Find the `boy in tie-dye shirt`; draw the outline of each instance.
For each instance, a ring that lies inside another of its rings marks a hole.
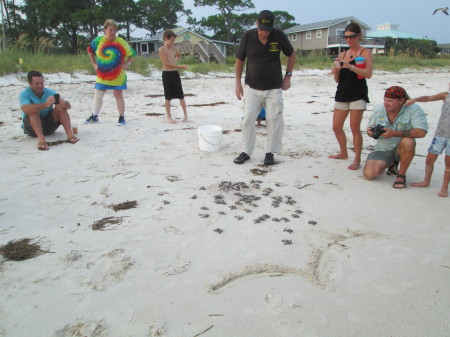
[[[94,109],[93,114],[84,122],[87,124],[98,122],[98,118],[103,102],[103,98],[106,90],[113,90],[119,113],[119,120],[117,125],[121,126],[126,124],[124,115],[125,111],[125,104],[122,91],[127,89],[127,77],[125,71],[130,65],[132,61],[132,57],[136,55],[135,51],[129,46],[125,40],[117,36],[118,24],[109,18],[104,24],[105,34],[94,39],[89,46],[87,51],[97,75],[97,79],[95,85],[95,90]]]

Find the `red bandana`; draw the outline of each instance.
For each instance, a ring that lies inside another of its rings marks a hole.
[[[384,97],[386,98],[397,99],[409,99],[409,97],[405,90],[401,87],[397,86],[392,86],[386,90]]]

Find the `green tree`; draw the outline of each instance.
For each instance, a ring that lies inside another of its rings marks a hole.
[[[389,37],[386,37],[385,42],[385,48],[387,53],[395,55],[403,54],[407,54],[410,56],[415,56],[431,58],[435,57],[439,49],[436,44],[436,41],[432,40],[423,39],[421,40],[409,38],[407,39],[397,39]]]
[[[182,0],[139,0],[137,4],[142,15],[139,22],[136,25],[137,27],[147,29],[154,35],[158,32],[165,29],[172,28],[176,25],[182,15],[188,15],[192,14],[190,10],[185,10]]]
[[[285,30],[294,26],[298,25],[298,23],[295,23],[295,17],[288,13],[289,12],[281,11],[274,11],[275,22],[274,26],[282,30]]]
[[[226,41],[232,42],[233,38],[233,30],[238,22],[236,21],[239,17],[234,13],[247,10],[255,7],[251,0],[194,0],[194,6],[208,6],[215,7],[221,14],[223,16],[224,28],[226,32]]]
[[[104,4],[103,5],[104,9],[103,12],[109,17],[103,17],[101,23],[103,23],[106,19],[111,18],[118,22],[126,31],[125,37],[128,41],[133,31],[133,27],[137,27],[142,21],[142,10],[136,2],[132,0],[103,0]]]

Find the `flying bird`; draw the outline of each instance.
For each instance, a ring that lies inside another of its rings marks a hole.
[[[442,11],[445,15],[449,15],[448,10],[450,8],[446,7],[445,8],[441,8],[435,9],[435,12],[434,10],[433,15],[437,12],[440,11]]]

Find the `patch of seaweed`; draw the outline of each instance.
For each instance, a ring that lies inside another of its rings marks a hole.
[[[219,102],[210,103],[198,104],[192,104],[189,106],[193,107],[197,107],[210,106],[214,106],[226,104],[228,103],[221,101]]]
[[[110,216],[112,217],[107,217],[100,220],[94,222],[91,227],[93,231],[94,230],[105,230],[106,227],[113,225],[119,225],[122,223],[123,219],[122,217],[114,217]]]
[[[165,114],[161,113],[147,113],[144,115],[149,116],[161,116]]]
[[[67,142],[66,140],[59,140],[57,141],[47,142],[48,146],[53,146],[63,144]]]
[[[26,238],[18,240],[13,240],[9,241],[6,245],[0,247],[0,253],[5,259],[15,261],[21,261],[33,258],[49,252],[50,251],[45,251],[41,249],[39,242],[30,242],[33,240],[29,238]]]
[[[137,201],[135,200],[133,201],[127,201],[122,203],[109,205],[115,212],[128,209],[135,208],[137,207]]]

